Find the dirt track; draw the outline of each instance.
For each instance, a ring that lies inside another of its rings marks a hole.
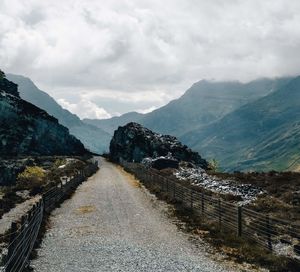
[[[101,169],[92,177],[78,188],[72,198],[63,203],[61,207],[55,210],[50,218],[51,226],[47,233],[38,252],[38,258],[31,262],[35,271],[73,271],[155,271],[202,271],[206,272],[229,271],[239,271],[213,260],[209,254],[205,252],[206,245],[200,241],[197,246],[189,240],[189,236],[180,231],[168,216],[168,206],[151,195],[143,188],[128,174],[116,166],[101,159]]]

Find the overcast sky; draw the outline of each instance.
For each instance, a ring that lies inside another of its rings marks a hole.
[[[64,106],[81,117],[104,118],[134,110],[145,112],[158,107],[179,96],[193,83],[202,79],[231,80],[247,81],[260,77],[269,77],[300,74],[300,0],[294,0],[148,0],[29,0],[1,0],[0,13],[0,68],[7,72],[28,76],[42,89],[50,94]]]

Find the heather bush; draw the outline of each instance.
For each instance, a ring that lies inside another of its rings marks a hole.
[[[46,179],[46,175],[45,170],[40,167],[36,166],[29,166],[31,167],[26,167],[26,169],[18,175],[17,180],[17,187],[20,189],[32,189],[36,187],[39,187],[44,184]]]

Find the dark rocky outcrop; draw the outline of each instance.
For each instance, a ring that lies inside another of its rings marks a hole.
[[[58,123],[57,119],[49,115],[43,110],[21,99],[18,92],[17,85],[2,76],[0,79],[0,158],[24,155],[81,155],[87,153],[87,152],[82,143],[69,133],[68,129]]]
[[[11,81],[18,84],[18,90],[22,99],[36,106],[41,109],[45,110],[48,114],[58,119],[58,122],[69,129],[70,134],[74,135],[78,139],[91,151],[100,154],[108,151],[109,143],[112,136],[101,129],[97,127],[90,124],[87,124],[80,120],[78,116],[61,107],[53,98],[46,93],[41,90],[28,78],[19,75],[7,74],[6,78]]]
[[[165,135],[161,135],[141,126],[140,124],[134,123],[128,123],[127,125],[118,128],[115,132],[110,144],[110,156],[113,161],[119,162],[120,158],[121,158],[127,161],[141,162],[145,158],[150,157],[154,158],[160,156],[167,156],[171,153],[174,158],[179,161],[185,161],[194,163],[202,168],[207,169],[208,165],[207,161],[201,158],[201,156],[196,152],[194,152],[186,146],[181,144],[176,137]]]
[[[18,85],[8,80],[3,76],[1,77],[0,78],[0,90],[2,90],[6,92],[8,94],[10,94],[14,96],[19,97],[18,86]]]

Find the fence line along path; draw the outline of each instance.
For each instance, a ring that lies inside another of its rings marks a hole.
[[[28,266],[30,254],[32,253],[40,228],[43,218],[56,207],[56,205],[63,201],[63,199],[71,194],[79,184],[98,169],[97,162],[95,162],[90,164],[80,171],[72,178],[66,182],[55,185],[48,191],[43,194],[28,212],[21,217],[21,221],[12,223],[8,234],[0,236],[0,272],[21,272]]]
[[[181,232],[167,214],[168,205],[158,200],[144,189],[127,173],[119,167],[103,160],[99,171],[77,189],[72,198],[64,202],[61,207],[54,210],[50,218],[51,227],[47,232],[38,251],[38,256],[32,263],[33,270],[40,272],[63,271],[81,272],[86,271],[124,271],[128,272],[145,271],[192,271],[213,272],[242,271],[226,264],[215,261],[206,251],[207,246],[202,241],[196,244],[191,242],[188,235]]]
[[[300,225],[273,217],[264,213],[260,213],[248,208],[239,206],[235,203],[229,202],[217,197],[210,196],[203,192],[202,193],[194,189],[168,178],[152,172],[152,171],[140,164],[125,162],[127,161],[121,161],[126,170],[133,173],[148,186],[155,187],[168,195],[172,199],[180,202],[184,206],[191,209],[202,218],[203,222],[213,223],[218,226],[220,230],[226,229],[231,231],[239,237],[243,237],[248,239],[265,249],[279,255],[283,255],[292,259],[300,264]]]

